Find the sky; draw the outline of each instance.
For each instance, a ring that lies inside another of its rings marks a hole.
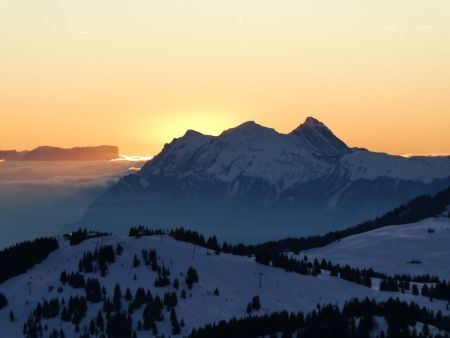
[[[347,144],[395,154],[450,154],[450,0],[384,0],[372,1],[350,0],[225,0],[131,0],[0,0],[0,149],[28,149],[44,144],[64,147],[106,144],[118,145],[122,153],[137,155],[154,155],[168,142],[190,129],[213,135],[250,119],[285,133],[294,129],[308,116],[313,116],[324,122]]]

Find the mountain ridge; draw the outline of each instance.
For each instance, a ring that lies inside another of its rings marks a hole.
[[[14,161],[82,161],[105,160],[111,160],[119,157],[119,150],[117,146],[103,145],[98,146],[65,148],[50,146],[40,146],[30,150],[21,151],[11,150],[0,151],[0,159]]]
[[[321,122],[309,116],[305,122],[288,134],[284,134],[250,121],[225,131],[218,136],[205,135],[192,131],[164,146],[163,150],[135,174],[124,177],[105,194],[99,197],[87,211],[80,223],[86,225],[111,222],[119,227],[134,224],[143,224],[155,226],[193,226],[204,232],[217,232],[209,228],[219,227],[228,234],[220,234],[228,239],[235,233],[261,240],[273,239],[269,236],[285,236],[328,231],[360,222],[383,213],[419,195],[434,193],[450,185],[450,158],[406,158],[349,147]]]

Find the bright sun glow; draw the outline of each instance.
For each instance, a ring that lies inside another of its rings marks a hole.
[[[164,127],[157,130],[156,133],[157,138],[165,140],[169,142],[174,138],[178,138],[185,134],[187,129],[191,129],[209,135],[217,135],[221,133],[226,126],[234,126],[240,122],[236,114],[231,113],[233,110],[228,111],[225,109],[210,108],[210,109],[191,111],[182,111],[168,112],[158,119],[159,123],[158,124]]]

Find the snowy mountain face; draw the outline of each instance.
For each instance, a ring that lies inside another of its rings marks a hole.
[[[253,122],[247,122],[235,128],[226,131],[218,137],[205,136],[195,132],[190,131],[183,137],[175,140],[161,152],[154,161],[149,162],[140,172],[143,177],[156,175],[175,176],[179,178],[192,177],[218,181],[228,184],[231,192],[239,182],[242,177],[263,181],[279,191],[285,191],[297,183],[310,181],[332,172],[335,160],[352,151],[343,142],[336,138],[326,126],[312,118],[308,118],[305,123],[289,134],[281,134],[272,129],[263,127]]]
[[[101,196],[87,211],[80,224],[87,226],[112,226],[117,230],[136,224],[142,224],[160,227],[180,225],[195,228],[205,233],[215,233],[228,240],[260,241],[282,237],[323,232],[352,225],[376,216],[412,198],[425,193],[433,193],[450,185],[450,157],[418,157],[408,158],[350,148],[333,134],[322,122],[310,117],[290,134],[283,134],[252,122],[247,122],[216,137],[189,131],[182,137],[174,140],[136,174],[125,177],[107,193]]]

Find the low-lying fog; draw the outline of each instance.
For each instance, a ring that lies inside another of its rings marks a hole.
[[[25,240],[40,236],[58,234],[66,224],[77,221],[91,202],[122,176],[135,171],[143,165],[145,161],[137,161],[119,160],[121,161],[65,162],[28,162],[0,161],[0,248]]]

